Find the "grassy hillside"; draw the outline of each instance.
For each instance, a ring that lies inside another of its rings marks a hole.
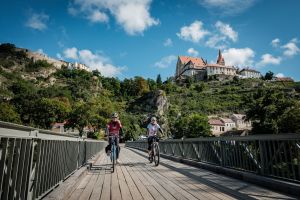
[[[168,80],[162,84],[159,77],[155,80],[137,77],[121,80],[104,77],[97,71],[90,72],[79,70],[71,70],[66,68],[56,69],[50,64],[45,61],[33,61],[28,59],[25,52],[21,52],[12,45],[0,45],[0,120],[49,129],[54,122],[68,121],[68,125],[82,130],[86,125],[92,128],[91,137],[99,137],[100,130],[104,128],[109,119],[110,113],[118,111],[126,133],[126,139],[135,138],[145,133],[145,127],[150,116],[156,115],[168,135],[173,134],[179,136],[186,134],[187,137],[208,136],[210,132],[207,122],[207,115],[224,115],[234,113],[246,113],[254,120],[261,121],[260,127],[270,127],[265,130],[271,133],[282,130],[289,131],[297,131],[286,126],[284,120],[292,120],[298,116],[300,83],[282,83],[260,80],[240,80],[236,78],[232,81],[189,82],[180,86]],[[193,133],[184,131],[191,130],[189,126],[196,127]],[[277,118],[281,116],[286,118]],[[265,114],[272,113],[272,115]]]

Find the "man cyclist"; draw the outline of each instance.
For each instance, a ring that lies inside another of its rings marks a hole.
[[[117,156],[117,163],[119,163],[119,155],[120,151],[119,142],[119,136],[123,134],[122,125],[119,119],[118,118],[118,113],[114,112],[111,116],[111,121],[107,124],[106,133],[107,137],[108,135],[108,141],[109,145],[105,148],[107,155],[110,155],[111,145],[113,141],[113,139],[115,139],[115,143],[117,147],[116,158]],[[111,136],[116,136],[114,137],[109,137]]]
[[[150,122],[147,127],[148,143],[148,150],[149,160],[151,159],[150,156],[151,150],[151,146],[153,142],[153,140],[155,137],[158,142],[159,140],[159,138],[157,136],[158,131],[160,131],[162,135],[163,133],[163,132],[160,126],[157,122],[157,121],[156,117],[152,117]]]

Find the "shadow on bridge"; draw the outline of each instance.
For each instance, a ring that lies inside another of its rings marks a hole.
[[[111,167],[109,159],[106,155],[102,154],[96,161],[91,169],[79,172],[80,170],[74,174],[57,188],[47,195],[44,199],[189,199],[209,199],[213,200],[218,199],[297,199],[293,197],[288,196],[238,180],[231,178],[205,170],[186,165],[166,159],[161,159],[161,163],[157,168],[147,160],[147,154],[138,150],[122,148],[120,157],[121,163],[117,165],[115,173],[111,173]]]

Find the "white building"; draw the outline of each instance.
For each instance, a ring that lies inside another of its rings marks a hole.
[[[227,66],[225,65],[225,61],[222,55],[220,49],[219,52],[218,58],[216,64],[212,63],[213,64],[209,64],[202,58],[197,58],[185,56],[179,56],[178,59],[176,69],[175,78],[176,80],[181,79],[187,77],[195,76],[197,80],[203,80],[209,77],[209,76],[218,75],[222,75],[226,77],[230,76],[231,77],[235,76],[236,74],[236,69],[232,66]]]
[[[218,64],[208,64],[206,67],[207,76],[220,75],[235,76],[236,74],[236,69],[234,67],[230,66],[225,66]]]
[[[237,129],[240,130],[251,130],[252,128],[251,121],[246,121],[246,115],[240,114],[232,114],[230,117],[235,123]]]
[[[236,124],[235,123],[232,119],[228,118],[221,118],[221,120],[224,124],[225,128],[225,132],[232,130],[235,128],[236,128]]]
[[[260,72],[253,69],[246,68],[242,69],[239,73],[240,75],[240,78],[261,78],[261,74]]]
[[[216,136],[220,136],[221,134],[225,132],[225,126],[224,122],[220,121],[222,120],[216,119],[209,119],[208,123],[210,124],[211,128],[212,134]]]

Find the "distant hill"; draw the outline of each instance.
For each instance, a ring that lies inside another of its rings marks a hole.
[[[156,116],[165,131],[165,135],[172,135],[182,129],[187,124],[193,124],[193,120],[199,120],[196,122],[202,124],[193,136],[210,135],[208,128],[202,130],[201,127],[207,127],[207,116],[211,115],[218,116],[224,116],[234,113],[246,113],[256,105],[256,99],[262,98],[264,91],[274,91],[270,94],[283,95],[283,101],[293,102],[285,105],[284,109],[294,106],[294,102],[300,102],[300,82],[284,82],[266,81],[259,79],[240,79],[236,78],[232,80],[199,82],[188,80],[180,85],[177,84],[170,79],[162,83],[159,75],[157,80],[147,79],[138,76],[121,81],[116,78],[103,77],[99,71],[92,71],[80,70],[66,67],[66,62],[53,59],[41,54],[18,48],[11,44],[1,44],[0,49],[0,120],[49,129],[54,122],[68,122],[66,126],[79,128],[90,127],[90,137],[100,137],[99,131],[104,128],[113,111],[118,111],[126,133],[125,139],[137,138],[146,133],[145,128],[151,116]],[[276,107],[277,103],[273,99],[269,102]],[[201,130],[208,132],[204,134]],[[266,109],[273,109],[272,106]],[[292,115],[297,116],[297,112]]]

